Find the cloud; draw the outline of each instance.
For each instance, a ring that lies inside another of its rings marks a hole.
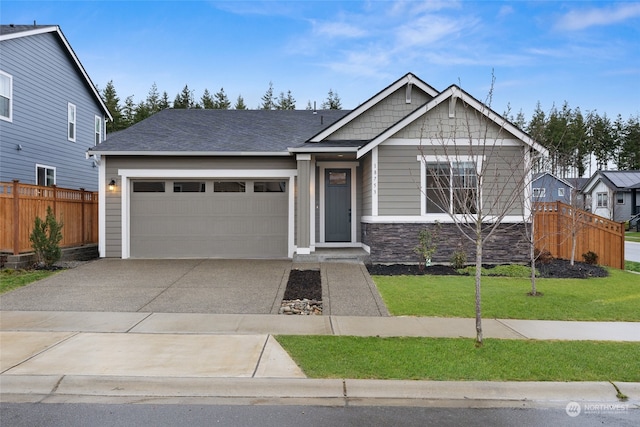
[[[594,8],[582,10],[572,10],[560,18],[555,26],[557,29],[574,30],[580,30],[595,26],[605,26],[614,24],[631,19],[640,17],[640,3],[628,3],[604,8]]]
[[[513,7],[509,5],[505,5],[501,7],[498,13],[498,18],[503,18],[508,16],[514,13],[515,11]]]
[[[312,21],[313,31],[316,35],[323,36],[327,36],[331,38],[359,38],[367,35],[367,31],[354,25],[342,22],[324,22]]]

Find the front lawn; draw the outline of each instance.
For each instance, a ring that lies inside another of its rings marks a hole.
[[[625,233],[625,239],[626,241],[635,242],[640,242],[640,232],[632,232],[630,231]]]
[[[390,338],[334,336],[276,336],[278,341],[307,375],[312,378],[391,379],[469,381],[614,381],[640,382],[640,343],[580,341],[547,341],[484,339],[484,347],[476,348],[472,339],[435,338]]]
[[[33,282],[47,277],[55,273],[55,271],[43,270],[24,270],[2,269],[0,272],[0,294],[4,293],[23,286]]]
[[[584,279],[554,279],[540,278],[536,280],[537,290],[544,296],[536,297],[526,296],[531,287],[529,278],[482,277],[482,317],[487,318],[600,321],[640,321],[640,276],[620,270],[609,269],[609,277]],[[474,277],[466,276],[372,276],[387,307],[392,315],[475,318],[475,286]]]

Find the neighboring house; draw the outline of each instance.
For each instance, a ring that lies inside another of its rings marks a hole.
[[[475,163],[486,162],[490,170],[505,172],[504,156],[522,161],[543,148],[528,136],[455,85],[439,92],[412,74],[406,74],[352,111],[328,110],[321,111],[201,110],[164,110],[120,132],[88,152],[100,159],[100,253],[102,257],[135,258],[213,257],[257,258],[262,257],[290,257],[313,253],[317,248],[355,247],[367,249],[373,262],[418,261],[414,251],[420,230],[440,221],[442,234],[434,261],[447,261],[462,237],[448,214],[430,202],[428,173],[435,169],[446,175],[445,182],[456,182],[450,191],[477,191]],[[504,262],[527,257],[527,248],[513,223],[523,225],[523,208],[513,207],[483,251],[487,262]],[[477,138],[470,142],[466,130],[455,135],[456,128],[482,129],[482,121],[490,128],[481,135],[499,147],[499,153],[482,152]],[[441,159],[444,145],[451,150],[474,147],[476,154],[470,157],[468,150],[456,160]],[[481,194],[486,205],[499,206],[506,194]],[[517,182],[531,182],[523,178],[531,169],[516,170]],[[529,188],[515,188],[525,199]],[[452,200],[445,210],[458,209]]]
[[[534,175],[531,187],[532,200],[535,202],[553,202],[558,201],[570,205],[574,202],[581,203],[579,192],[588,179],[578,178],[561,178],[549,172],[541,172]]]
[[[9,182],[16,179],[23,183],[96,191],[98,187],[98,168],[94,160],[86,157],[87,149],[105,140],[105,122],[112,117],[82,65],[58,26],[26,25],[0,25],[0,181]]]
[[[583,187],[582,192],[585,195],[586,205],[592,213],[614,221],[621,222],[629,220],[631,216],[640,212],[640,170],[630,171],[597,171],[588,181]]]

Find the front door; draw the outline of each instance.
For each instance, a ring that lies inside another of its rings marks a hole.
[[[351,242],[351,169],[325,169],[325,242]]]

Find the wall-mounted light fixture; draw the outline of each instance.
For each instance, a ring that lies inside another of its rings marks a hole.
[[[17,144],[16,147],[17,151],[21,151],[23,148],[21,144]]]
[[[113,179],[109,182],[108,187],[109,191],[111,192],[115,191],[116,186],[116,182],[115,179]]]

